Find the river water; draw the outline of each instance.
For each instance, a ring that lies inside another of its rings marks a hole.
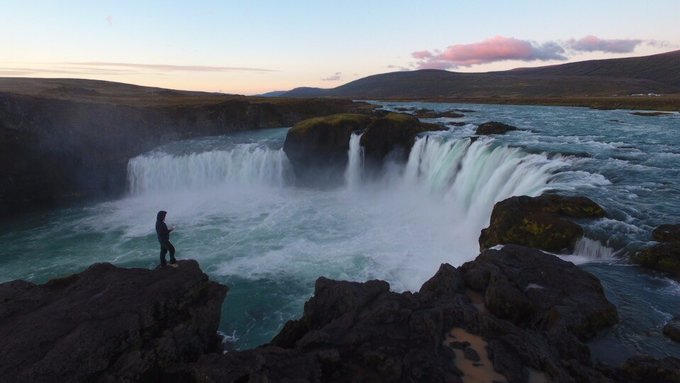
[[[680,356],[680,346],[661,336],[662,325],[680,312],[680,285],[661,275],[650,273],[629,264],[626,256],[650,244],[651,229],[660,224],[680,222],[680,114],[644,118],[623,110],[606,111],[561,107],[402,103],[383,103],[383,108],[473,109],[464,118],[425,120],[438,123],[465,122],[446,131],[429,133],[417,139],[407,164],[388,164],[381,175],[364,176],[359,136],[352,136],[345,186],[330,191],[294,187],[294,174],[281,148],[288,128],[262,130],[176,142],[129,160],[127,197],[117,200],[33,214],[0,226],[0,282],[21,278],[38,283],[82,270],[94,262],[110,262],[120,266],[153,268],[159,263],[154,224],[157,210],[168,210],[167,222],[176,228],[171,237],[179,259],[195,258],[212,279],[231,287],[223,308],[220,328],[240,350],[268,342],[287,320],[299,317],[318,277],[362,281],[379,278],[388,281],[394,291],[416,290],[445,262],[458,266],[479,254],[477,239],[482,228],[486,227],[494,203],[514,195],[538,195],[546,191],[588,196],[607,209],[608,218],[584,223],[587,237],[579,241],[574,255],[561,255],[599,277],[621,316],[621,323],[591,343],[597,358],[614,364],[635,353]],[[505,135],[470,139],[477,124],[491,120],[501,121],[521,128]]]

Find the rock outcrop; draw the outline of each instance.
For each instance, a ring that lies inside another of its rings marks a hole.
[[[91,198],[116,197],[125,192],[127,159],[171,141],[251,129],[292,126],[296,122],[313,117],[336,113],[369,111],[373,107],[347,100],[266,99],[195,92],[183,92],[96,81],[52,79],[13,79],[19,83],[9,86],[12,79],[1,79],[0,84],[0,217],[32,208]],[[19,93],[21,90],[30,89],[37,82],[41,91]]]
[[[301,184],[334,185],[341,181],[348,159],[349,142],[352,133],[363,133],[360,143],[363,148],[367,165],[376,167],[381,165],[386,156],[391,156],[396,160],[405,160],[415,140],[417,134],[427,131],[444,129],[437,125],[421,123],[412,115],[397,113],[379,113],[372,116],[355,114],[339,114],[305,120],[297,124],[289,130],[284,143],[284,150],[292,164],[298,180]]]
[[[547,194],[538,197],[518,196],[509,198],[498,203],[494,206],[488,228],[482,230],[479,240],[481,250],[500,244],[517,244],[554,252],[572,248],[576,240],[583,236],[583,228],[569,219],[598,218],[604,217],[605,213],[601,207],[591,200],[585,197],[571,197]]]
[[[663,334],[670,339],[676,342],[680,343],[680,316],[676,316],[664,326],[663,330]]]
[[[411,113],[418,118],[460,118],[464,117],[464,114],[454,111],[450,110],[441,112],[427,109],[417,109]]]
[[[337,114],[328,116],[309,119],[299,122],[288,131],[284,144],[284,150],[293,167],[298,179],[303,182],[321,181],[326,182],[341,175],[347,163],[349,144],[352,133],[363,131],[369,125],[373,118],[367,115],[353,114]]]
[[[445,264],[417,293],[392,293],[385,281],[371,281],[363,283],[334,281],[323,278],[317,279],[314,296],[305,304],[304,313],[300,319],[288,322],[271,343],[257,349],[203,357],[197,363],[178,367],[171,375],[198,382],[277,381],[342,382],[463,382],[467,374],[484,371],[511,382],[528,382],[530,374],[561,382],[612,382],[591,364],[588,348],[583,342],[617,321],[616,310],[607,300],[597,279],[574,265],[534,249],[511,245],[499,250],[486,250],[475,260],[457,268]]]
[[[653,240],[661,242],[680,242],[680,224],[665,224],[659,226],[653,230],[652,235]]]
[[[677,382],[679,361],[676,357],[659,360],[646,357],[630,358],[621,369],[592,364],[586,341],[618,321],[616,310],[607,300],[598,279],[578,267],[538,250],[509,244],[501,248],[483,251],[476,259],[457,268],[445,264],[416,292],[394,293],[385,281],[349,282],[318,278],[314,295],[306,304],[301,319],[289,321],[271,343],[251,350],[220,352],[216,331],[226,287],[209,281],[194,261],[179,261],[179,268],[123,269],[107,264],[95,264],[83,272],[40,285],[18,280],[0,285],[0,382],[237,382],[466,382],[470,376],[482,376],[483,381],[528,383],[537,381],[614,383]]]
[[[480,135],[503,134],[509,131],[513,131],[518,129],[513,126],[504,123],[493,121],[489,121],[491,122],[486,122],[479,125],[476,130],[474,134]]]
[[[177,363],[195,361],[204,353],[217,351],[219,341],[216,333],[222,304],[227,291],[226,287],[210,281],[194,261],[179,261],[179,268],[159,268],[155,270],[118,268],[110,264],[96,264],[81,273],[39,285],[19,280],[0,285],[0,382],[87,382],[158,381],[164,370]]]
[[[652,236],[653,240],[661,242],[651,247],[643,250],[632,256],[631,260],[641,266],[666,273],[677,280],[680,280],[680,225],[661,225],[653,231]]]

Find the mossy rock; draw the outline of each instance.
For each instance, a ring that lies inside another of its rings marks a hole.
[[[408,156],[408,154],[415,141],[417,135],[427,131],[440,130],[444,129],[438,125],[422,123],[416,118],[408,114],[396,113],[390,113],[382,117],[374,119],[367,128],[361,139],[361,146],[364,148],[367,159],[376,163],[381,163],[387,155],[393,152],[397,152],[396,159],[405,160]]]
[[[507,199],[496,204],[492,212],[489,227],[482,230],[479,240],[481,250],[486,249],[498,244],[516,244],[540,249],[553,252],[572,249],[577,239],[583,236],[583,231],[582,227],[566,218],[599,218],[605,215],[604,210],[590,199],[583,197],[569,197],[554,195],[544,195],[539,197],[518,196]]]
[[[288,131],[283,148],[292,165],[298,179],[304,184],[318,182],[322,183],[337,182],[338,177],[342,174],[347,161],[347,152],[349,148],[349,141],[352,133],[366,128],[373,118],[367,115],[345,113],[313,118],[301,121],[295,125]]]
[[[313,182],[331,185],[340,181],[348,159],[349,141],[353,132],[364,132],[361,141],[367,160],[376,164],[382,164],[383,159],[390,153],[395,151],[407,156],[415,140],[417,134],[427,131],[444,129],[437,125],[421,123],[418,119],[408,114],[394,113],[368,115],[345,113],[313,118],[299,122],[289,130],[284,145],[284,150],[292,164],[299,181],[304,184]]]
[[[634,263],[638,264],[643,267],[667,273],[677,280],[680,280],[680,242],[668,242],[666,243],[661,243],[647,249],[641,251],[634,255],[631,259]]]
[[[504,123],[494,121],[490,121],[479,125],[474,134],[480,135],[503,134],[509,131],[519,130],[515,127]]]

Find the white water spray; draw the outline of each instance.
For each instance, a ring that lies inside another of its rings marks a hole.
[[[350,136],[348,155],[348,164],[345,173],[345,177],[346,185],[349,190],[355,190],[361,182],[362,174],[364,151],[360,144],[360,141],[363,134],[353,134]]]
[[[578,264],[582,264],[596,262],[607,262],[613,260],[615,251],[611,248],[603,245],[601,242],[585,237],[581,237],[575,244],[574,250],[572,255],[558,255],[563,259]]]
[[[558,159],[548,159],[545,155],[527,154],[519,149],[502,146],[495,146],[487,141],[466,139],[449,141],[427,136],[417,139],[410,154],[403,176],[402,187],[423,189],[430,194],[442,195],[447,204],[451,204],[464,214],[464,219],[460,222],[473,227],[476,233],[487,225],[493,205],[497,202],[515,195],[537,196],[546,190],[558,186],[550,184],[555,171],[568,164]]]
[[[164,192],[185,191],[193,191],[218,187],[230,184],[241,186],[258,185],[281,187],[287,183],[292,174],[288,160],[283,150],[273,150],[257,144],[240,144],[229,150],[217,150],[178,156],[165,153],[151,153],[132,158],[128,164],[128,183],[130,194],[135,195]]]

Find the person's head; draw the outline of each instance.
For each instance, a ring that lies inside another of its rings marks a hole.
[[[162,211],[162,210],[157,213],[157,221],[164,221],[165,218],[167,213],[166,211]]]

